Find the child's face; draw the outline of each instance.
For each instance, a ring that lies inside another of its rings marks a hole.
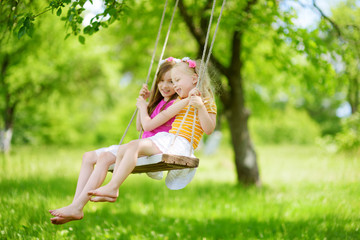
[[[165,73],[162,78],[158,83],[158,88],[161,94],[164,98],[165,101],[168,101],[175,93],[175,92],[172,81],[171,75],[171,71],[169,71]]]
[[[178,66],[180,67],[173,68],[171,74],[172,79],[174,88],[176,93],[181,97],[179,98],[184,98],[188,97],[188,94],[192,88],[193,89],[196,85],[197,79],[195,72],[192,76],[189,72],[185,71],[182,66]]]

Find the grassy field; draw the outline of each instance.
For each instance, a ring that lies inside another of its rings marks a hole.
[[[0,156],[0,239],[360,239],[360,159],[355,156],[330,153],[316,147],[302,146],[265,146],[257,149],[263,186],[259,188],[245,188],[236,184],[236,177],[230,150],[225,148],[213,156],[200,155],[200,166],[194,180],[185,189],[177,191],[168,190],[163,181],[151,180],[142,174],[131,175],[120,189],[120,197],[116,203],[89,203],[85,208],[85,216],[83,220],[57,226],[51,224],[48,210],[66,205],[71,202],[84,149],[59,149],[48,147],[37,149],[23,148],[7,157]]]

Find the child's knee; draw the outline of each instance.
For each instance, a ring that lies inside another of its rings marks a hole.
[[[123,154],[124,149],[126,149],[127,144],[124,144],[119,146],[117,151],[117,155],[119,155]]]
[[[139,141],[135,140],[132,141],[127,144],[126,150],[130,149],[134,150],[139,148]]]
[[[98,164],[110,165],[114,163],[115,163],[116,158],[112,153],[108,152],[104,152],[102,153],[101,153],[98,159],[97,165]]]
[[[96,155],[95,151],[90,151],[92,152],[88,152],[84,153],[83,158],[83,163],[94,165],[96,164],[97,160],[97,153]]]

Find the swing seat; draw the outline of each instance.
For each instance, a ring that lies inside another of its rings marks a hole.
[[[136,166],[132,172],[133,173],[140,173],[155,172],[171,170],[176,170],[188,168],[197,168],[199,164],[199,159],[190,157],[184,156],[165,154],[157,154],[155,155],[142,157],[138,158]],[[114,164],[109,167],[108,171],[113,172],[115,164]]]

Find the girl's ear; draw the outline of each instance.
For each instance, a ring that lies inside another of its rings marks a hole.
[[[197,83],[198,79],[198,75],[196,73],[193,75],[193,80],[192,82],[195,86]]]

